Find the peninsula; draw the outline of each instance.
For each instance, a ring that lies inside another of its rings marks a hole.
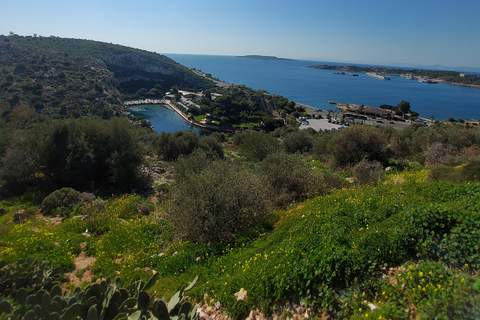
[[[408,79],[417,80],[421,82],[427,83],[446,82],[444,83],[474,87],[480,87],[480,76],[461,72],[453,71],[430,70],[426,69],[407,69],[370,66],[362,67],[353,65],[349,66],[325,65],[313,65],[308,68],[331,70],[345,72],[360,72],[379,77],[379,78],[387,76],[386,75],[403,77]]]
[[[253,55],[246,55],[242,56],[238,56],[236,57],[243,58],[253,59],[262,60],[275,60],[290,61],[294,61],[296,60],[285,58],[279,58],[275,56],[254,55]]]

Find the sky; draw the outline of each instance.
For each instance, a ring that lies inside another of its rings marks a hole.
[[[54,36],[95,40],[118,44],[160,53],[208,54],[219,55],[245,55],[249,54],[270,55],[284,58],[372,64],[423,66],[439,65],[451,67],[463,66],[480,68],[480,0],[287,0],[123,0],[0,0],[0,34],[7,35],[11,32],[20,35]]]

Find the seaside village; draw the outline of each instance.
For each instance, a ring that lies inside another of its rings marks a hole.
[[[300,129],[306,129],[311,128],[318,131],[335,130],[339,130],[352,125],[386,126],[390,126],[396,129],[403,129],[414,123],[420,124],[428,126],[434,123],[436,119],[428,119],[419,117],[415,112],[410,113],[400,114],[392,110],[354,104],[342,104],[331,101],[326,102],[335,107],[328,110],[319,109],[314,107],[298,103],[297,104],[305,109],[305,113],[296,119],[300,124]],[[188,123],[195,126],[206,129],[219,131],[232,131],[239,130],[239,128],[219,128],[208,116],[199,121],[195,120],[192,116],[188,115],[188,111],[194,108],[201,108],[197,102],[201,99],[203,93],[178,90],[178,93],[169,92],[161,99],[149,99],[130,101],[124,102],[128,106],[132,106],[130,110],[138,112],[145,111],[138,105],[145,104],[161,104],[166,106],[174,111]],[[464,125],[479,125],[478,121],[464,121]],[[218,93],[212,93],[211,96],[214,99],[222,95]]]

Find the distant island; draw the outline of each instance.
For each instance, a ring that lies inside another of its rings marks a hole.
[[[372,66],[367,67],[351,66],[323,65],[313,65],[308,68],[341,71],[339,74],[347,72],[361,72],[371,76],[373,76],[383,80],[390,80],[386,75],[398,76],[413,80],[417,80],[424,83],[434,84],[440,82],[451,84],[475,87],[480,87],[480,78],[478,75],[454,71],[445,71],[422,69],[408,69],[392,68]]]
[[[271,56],[255,55],[246,55],[242,56],[236,56],[240,58],[245,58],[261,60],[277,60],[290,61],[294,61],[296,60],[285,58],[279,58],[275,56]]]

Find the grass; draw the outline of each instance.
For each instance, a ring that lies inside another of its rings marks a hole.
[[[480,184],[474,183],[427,182],[428,170],[417,171],[391,174],[378,184],[352,190],[340,190],[326,196],[314,198],[280,212],[273,229],[269,229],[268,225],[260,226],[230,242],[211,244],[181,243],[174,240],[172,226],[164,220],[138,216],[130,212],[139,199],[133,195],[110,200],[105,210],[96,221],[109,226],[88,239],[87,252],[98,258],[94,270],[98,276],[119,276],[125,281],[150,278],[152,268],[162,275],[154,290],[168,297],[179,287],[199,275],[199,282],[190,294],[201,301],[206,292],[210,298],[220,302],[234,317],[244,316],[252,309],[272,310],[288,301],[303,302],[320,312],[335,318],[407,318],[436,316],[466,318],[480,315],[479,286],[476,272],[480,266]],[[11,260],[24,255],[45,256],[58,265],[63,263],[77,253],[81,235],[88,223],[69,218],[56,228],[27,224],[14,227],[7,235],[1,234],[0,255]],[[52,247],[39,247],[26,242],[33,237],[39,243],[46,244],[56,240],[67,244],[65,252]],[[234,294],[242,288],[248,292],[248,301],[237,301]],[[9,256],[7,252],[15,252],[16,256]],[[121,215],[124,222],[117,223]]]

